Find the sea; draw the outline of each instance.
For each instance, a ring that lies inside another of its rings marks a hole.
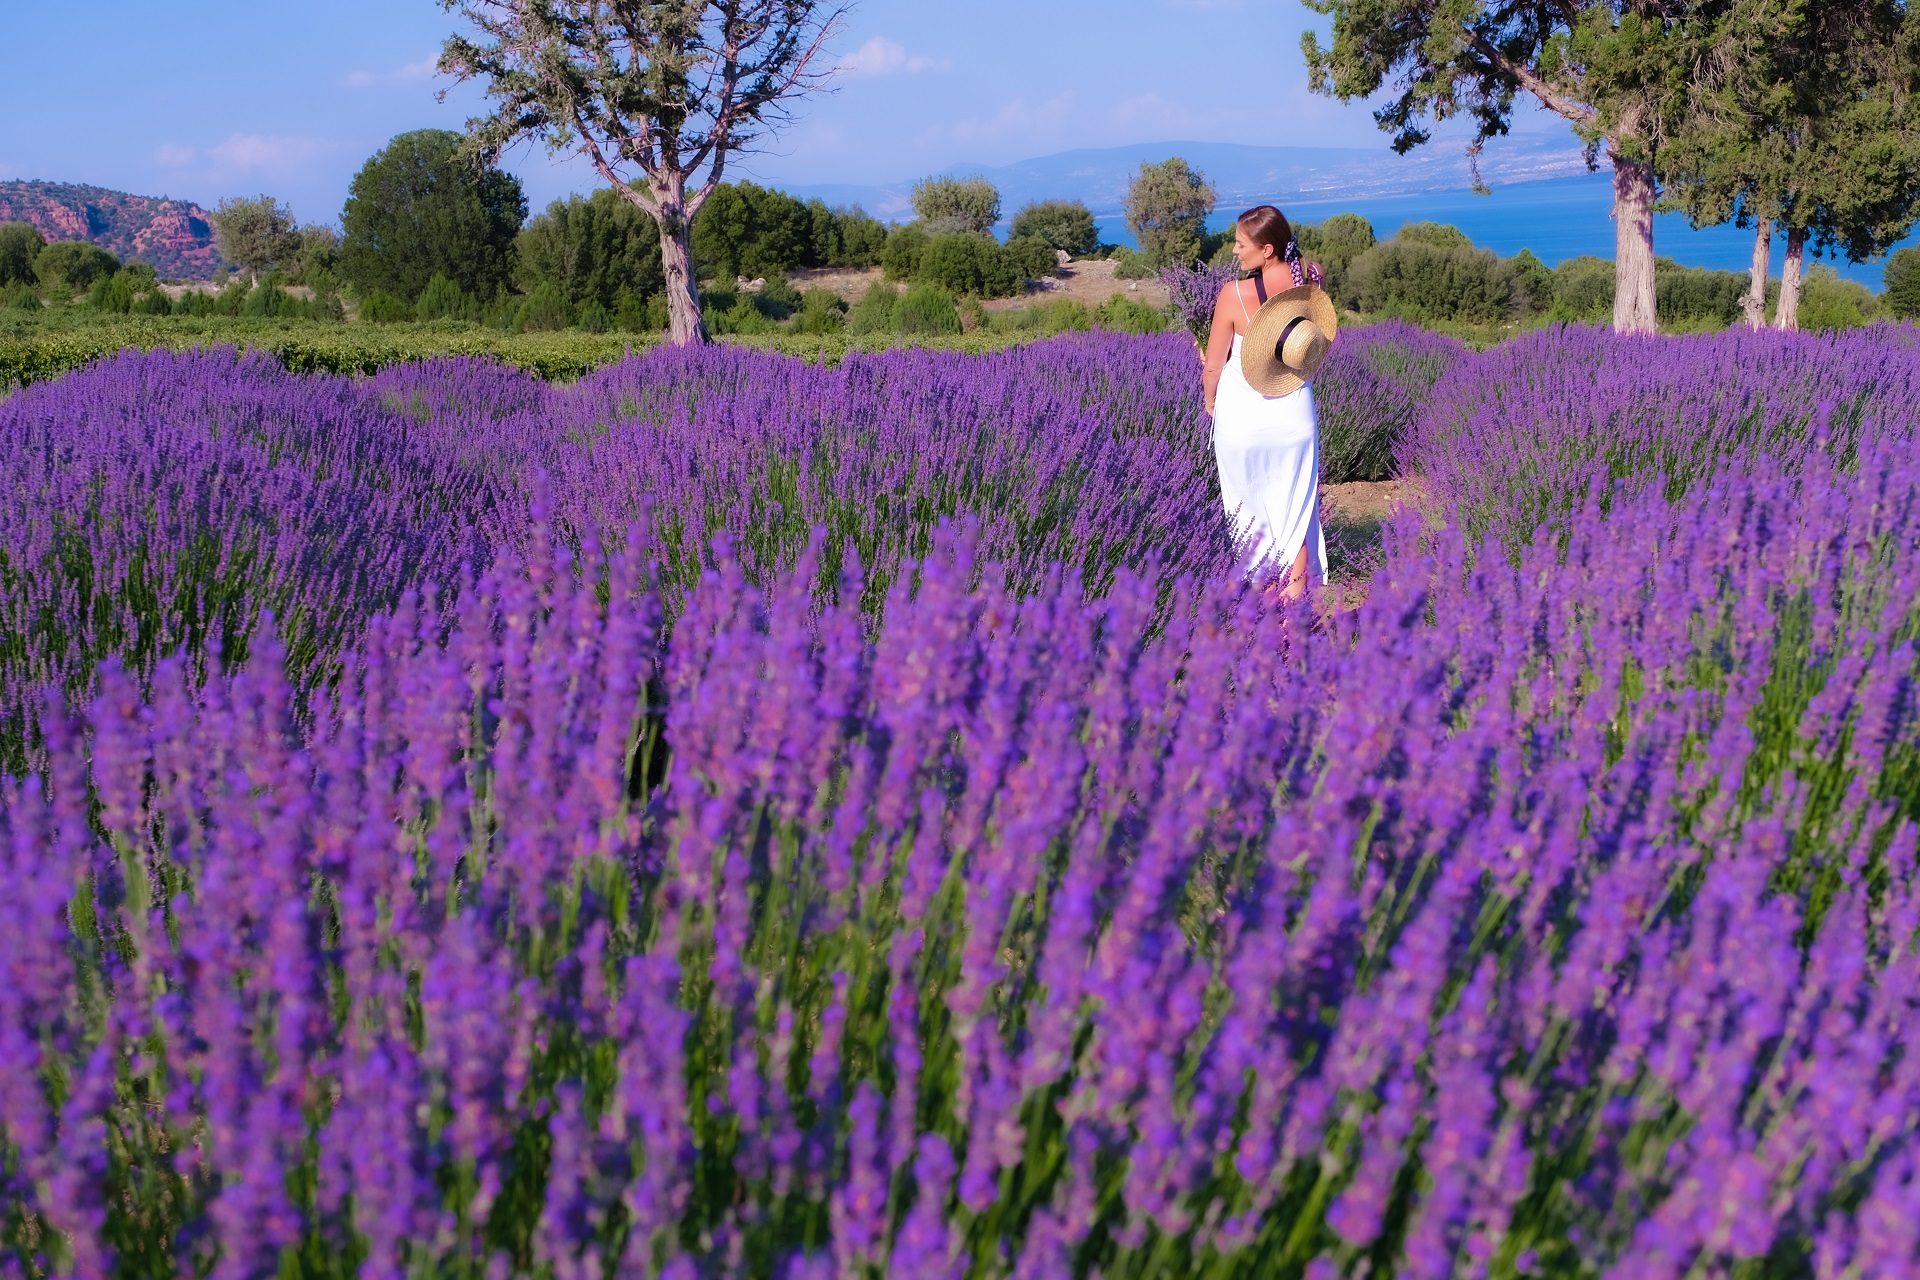
[[[1463,190],[1286,204],[1282,210],[1295,222],[1316,222],[1338,212],[1353,212],[1367,218],[1380,238],[1388,238],[1406,222],[1424,220],[1453,224],[1481,246],[1507,257],[1527,248],[1550,266],[1585,253],[1611,260],[1614,255],[1611,175],[1603,173],[1497,184],[1485,195]],[[1747,271],[1752,261],[1753,231],[1730,224],[1694,230],[1682,214],[1657,212],[1654,221],[1654,252],[1686,265],[1733,271]],[[1882,260],[1851,264],[1843,258],[1813,258],[1809,261],[1821,261],[1877,292],[1882,288]],[[1120,214],[1097,218],[1103,239],[1116,244],[1134,244]],[[1774,235],[1771,274],[1779,275],[1784,257],[1784,238]],[[1228,226],[1238,210],[1226,209],[1214,215],[1214,228]],[[1920,243],[1920,233],[1902,243]]]

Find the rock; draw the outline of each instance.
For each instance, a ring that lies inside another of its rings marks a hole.
[[[1058,268],[1065,268],[1071,264],[1072,260],[1072,256],[1065,250],[1056,249],[1056,259]]]

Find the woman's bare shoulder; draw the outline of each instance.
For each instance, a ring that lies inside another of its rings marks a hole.
[[[1237,279],[1223,285],[1217,297],[1217,305],[1223,305],[1236,294],[1240,287],[1240,283]]]

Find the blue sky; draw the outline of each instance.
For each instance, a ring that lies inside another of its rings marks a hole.
[[[269,192],[289,202],[303,221],[336,222],[350,177],[393,134],[420,127],[459,128],[478,100],[470,89],[435,102],[434,56],[458,19],[430,0],[138,0],[101,0],[79,15],[63,5],[19,5],[7,18],[10,52],[0,86],[0,177],[74,181],[213,204],[222,197]],[[1363,145],[1391,156],[1364,106],[1340,104],[1308,93],[1297,39],[1314,15],[1293,0],[861,0],[836,43],[845,70],[834,93],[803,103],[796,126],[742,169],[760,180],[792,183],[896,181],[966,163],[1001,164],[1072,147],[1183,139],[1270,144]],[[557,196],[598,185],[590,172],[529,147],[508,157],[536,210]]]

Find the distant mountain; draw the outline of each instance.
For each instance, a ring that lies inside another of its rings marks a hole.
[[[36,181],[0,181],[0,221],[24,221],[34,224],[48,240],[88,240],[126,260],[147,261],[162,278],[207,279],[219,263],[208,212],[192,202],[134,195],[92,186]]]
[[[1063,152],[1003,166],[956,166],[948,171],[956,176],[983,175],[999,188],[1008,214],[1029,201],[1054,198],[1083,200],[1098,216],[1120,213],[1129,181],[1142,164],[1180,155],[1214,184],[1222,210],[1261,203],[1393,196],[1468,189],[1471,185],[1470,163],[1462,147],[1438,142],[1397,157],[1387,147],[1343,148],[1245,145],[1178,141]],[[1514,135],[1491,143],[1481,157],[1482,175],[1492,186],[1586,173],[1583,150],[1563,133]],[[895,183],[867,186],[843,184],[774,184],[803,199],[818,197],[837,205],[858,203],[876,217],[898,219],[911,216],[909,197],[913,177]]]

